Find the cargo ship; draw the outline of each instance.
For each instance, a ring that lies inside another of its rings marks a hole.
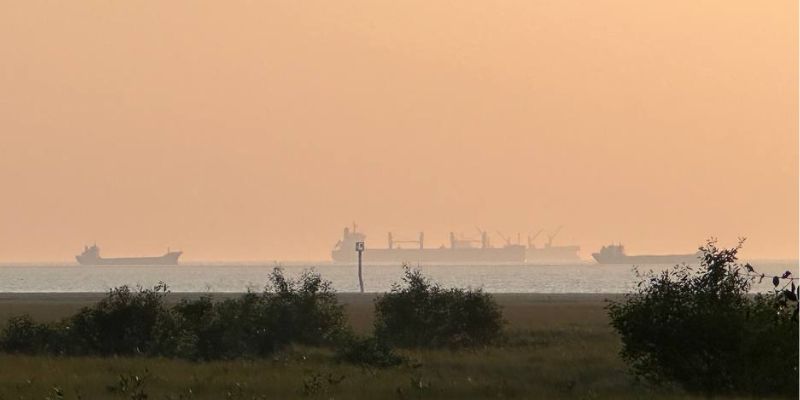
[[[492,247],[489,236],[485,231],[480,231],[480,239],[467,239],[458,237],[451,231],[450,236],[450,246],[431,247],[425,248],[425,233],[420,233],[418,239],[408,240],[402,240],[395,238],[391,232],[387,234],[387,248],[365,248],[363,255],[364,263],[418,263],[445,264],[468,263],[524,263],[526,250],[525,245],[515,244],[507,244],[501,247]],[[333,261],[347,263],[354,263],[357,259],[355,248],[356,242],[365,242],[366,235],[357,231],[355,223],[352,228],[344,228],[342,237],[335,245],[331,253]]]
[[[82,265],[115,266],[127,266],[174,265],[178,265],[178,260],[182,253],[181,251],[167,251],[163,256],[147,257],[106,258],[101,257],[99,248],[96,244],[91,246],[85,246],[84,250],[81,254],[76,256],[77,262]]]
[[[592,254],[593,258],[600,264],[634,264],[638,265],[655,264],[679,264],[683,263],[690,264],[697,264],[703,253],[683,254],[653,255],[626,255],[623,244],[615,245],[612,244],[601,248],[599,252]]]
[[[547,240],[542,247],[536,247],[533,241],[542,233],[542,229],[532,236],[528,235],[528,240],[526,252],[526,263],[533,264],[573,263],[582,261],[578,254],[581,246],[573,245],[553,245],[553,241],[563,227],[559,227],[549,235]]]

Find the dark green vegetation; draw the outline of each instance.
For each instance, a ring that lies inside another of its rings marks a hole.
[[[329,284],[314,273],[305,273],[296,281],[287,280],[277,268],[269,277],[270,283],[262,294],[250,293],[216,302],[207,297],[191,300],[183,300],[169,308],[165,302],[167,290],[163,284],[151,289],[132,291],[127,287],[116,288],[94,306],[82,308],[78,313],[54,323],[35,323],[29,316],[12,317],[0,336],[0,349],[8,353],[70,355],[84,356],[91,355],[109,356],[134,355],[173,357],[202,360],[268,356],[290,344],[321,346],[333,344],[345,334],[347,328],[343,310]]]
[[[375,336],[380,340],[390,345],[406,347],[427,347],[431,348],[484,346],[492,343],[500,337],[503,327],[502,312],[493,297],[479,290],[444,289],[426,279],[419,271],[406,268],[403,280],[404,285],[395,284],[390,292],[379,297],[375,305]]]
[[[797,291],[788,271],[781,277],[772,277],[776,291],[767,294],[747,295],[754,279],[764,279],[751,266],[738,264],[736,256],[741,244],[734,249],[718,249],[712,241],[702,249],[704,255],[700,269],[696,271],[685,265],[675,267],[660,274],[647,274],[636,292],[627,296],[624,301],[612,303],[609,308],[612,324],[622,339],[622,358],[630,363],[634,374],[654,383],[676,382],[688,391],[707,395],[736,394],[760,396],[773,395],[796,397],[798,390],[798,348]]]
[[[82,308],[78,313],[55,323],[36,323],[27,315],[10,318],[0,337],[0,350],[9,353],[92,356],[114,356],[137,355],[188,358],[192,360],[204,360],[267,357],[291,344],[339,348],[339,360],[384,367],[400,364],[401,359],[392,352],[391,346],[411,347],[474,346],[486,345],[500,337],[502,326],[501,312],[492,297],[479,291],[456,289],[444,290],[426,280],[419,271],[406,270],[403,287],[396,285],[392,292],[378,298],[376,306],[375,338],[357,338],[347,326],[343,310],[328,282],[322,280],[319,274],[306,272],[297,281],[287,280],[280,269],[274,269],[262,294],[249,293],[217,302],[206,296],[193,300],[185,299],[170,308],[166,304],[167,288],[163,283],[151,289],[131,290],[127,287],[116,288],[94,306]]]
[[[137,392],[147,394],[149,399],[398,399],[465,399],[484,398],[551,399],[683,399],[685,392],[667,388],[653,389],[649,386],[636,383],[626,372],[626,366],[618,356],[619,340],[608,324],[603,295],[496,294],[495,299],[502,308],[507,323],[504,338],[491,346],[465,349],[395,349],[395,353],[405,359],[400,365],[389,368],[377,368],[339,361],[335,349],[291,345],[267,358],[197,362],[179,359],[140,357],[77,357],[0,355],[0,399],[56,399],[55,390],[60,389],[65,399],[100,399],[132,399]],[[28,311],[39,320],[55,321],[83,305],[97,301],[98,295],[65,295],[54,313],[52,295],[28,295],[0,300],[0,313],[14,307],[15,312]],[[374,295],[338,294],[348,320],[360,335],[370,335],[374,323]],[[167,296],[168,304],[178,304],[175,293]],[[142,383],[137,387],[137,375]]]
[[[0,398],[239,399],[293,398],[400,399],[439,398],[682,398],[708,395],[670,375],[659,379],[641,372],[631,350],[636,337],[616,334],[609,323],[602,295],[489,295],[478,291],[443,289],[409,269],[400,285],[382,296],[335,294],[317,274],[307,273],[295,281],[285,279],[279,270],[272,274],[267,289],[259,294],[175,297],[162,286],[149,290],[116,289],[103,298],[64,296],[53,305],[45,294],[38,300],[16,300],[0,295],[0,316],[26,310],[37,317],[9,318],[0,338],[5,354],[0,354]],[[643,316],[635,312],[659,277],[653,277],[636,293],[610,306],[615,329],[619,321],[634,315],[622,325],[635,328]],[[761,348],[766,345],[785,346],[782,330],[751,332]],[[725,396],[758,393],[760,397],[796,397],[796,393],[779,390],[746,391],[738,388],[717,391]],[[783,305],[788,312],[793,304],[785,294],[782,302],[777,295],[750,300],[771,305],[771,314],[760,315],[765,321]],[[635,380],[625,362],[630,362],[635,372],[649,380]],[[679,335],[671,324],[662,323],[660,328]]]
[[[355,364],[382,367],[400,365],[404,360],[393,351],[392,347],[407,348],[472,348],[486,346],[501,338],[503,323],[501,310],[493,297],[479,290],[445,289],[425,278],[420,271],[406,268],[402,279],[403,285],[395,284],[390,292],[379,296],[375,302],[374,337],[350,337],[340,343],[337,353],[337,359]]]

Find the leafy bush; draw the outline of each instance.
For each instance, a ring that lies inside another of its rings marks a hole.
[[[314,345],[332,344],[347,330],[344,312],[328,282],[321,279],[319,274],[305,271],[298,280],[287,280],[280,269],[275,269],[269,278],[270,282],[263,294],[248,293],[240,297],[215,303],[208,296],[195,301],[183,300],[174,309],[180,330],[179,355],[190,358],[209,359],[264,356],[272,353],[291,343]]]
[[[384,342],[374,337],[358,337],[352,336],[342,341],[336,352],[336,359],[341,361],[359,365],[383,368],[399,365],[405,360],[402,357],[396,354],[391,347]]]
[[[179,346],[178,354],[184,357],[196,359],[224,359],[245,356],[253,357],[266,355],[274,350],[270,345],[270,332],[264,326],[269,324],[264,321],[263,304],[260,297],[256,294],[249,292],[239,297],[214,303],[210,297],[204,297],[196,301],[182,300],[174,309],[180,330],[181,341],[186,346]]]
[[[684,264],[659,274],[650,273],[644,276],[636,292],[627,295],[624,301],[611,303],[608,307],[612,325],[622,338],[621,356],[630,364],[634,375],[656,383],[675,382],[689,391],[709,395],[731,393],[758,395],[779,394],[797,396],[798,334],[796,294],[793,283],[790,291],[777,290],[770,294],[747,295],[757,275],[750,264],[742,266],[736,262],[741,243],[733,249],[718,249],[712,240],[702,250],[701,269],[697,271]],[[780,279],[776,276],[774,280],[777,289]]]
[[[0,335],[0,349],[9,352],[17,352],[86,355],[126,355],[137,354],[198,359],[218,359],[242,357],[264,357],[292,343],[315,345],[332,344],[347,331],[344,312],[328,282],[315,273],[305,272],[297,281],[286,279],[280,269],[275,269],[269,278],[270,282],[263,294],[248,293],[236,298],[215,302],[208,296],[195,300],[182,300],[173,307],[166,306],[167,286],[162,283],[153,288],[132,290],[126,286],[111,290],[106,297],[92,307],[83,308],[76,314],[56,324],[38,324],[26,316],[12,318]]]
[[[93,307],[81,309],[78,313],[57,323],[49,324],[37,323],[26,315],[10,318],[7,325],[0,336],[0,349],[7,352],[94,355],[162,354],[164,339],[172,337],[175,332],[166,328],[170,326],[172,318],[168,310],[164,307],[163,299],[167,292],[166,285],[160,284],[152,289],[132,291],[126,286],[112,289],[106,297]]]
[[[77,354],[118,355],[142,354],[159,355],[170,351],[164,347],[166,340],[176,335],[171,313],[164,303],[168,290],[166,284],[160,283],[152,289],[137,288],[134,292],[127,286],[112,289],[105,298],[92,307],[86,307],[67,320],[63,324],[68,331],[66,348],[68,353]]]
[[[277,342],[282,344],[292,342],[310,345],[320,345],[334,343],[347,329],[343,306],[339,304],[334,291],[329,281],[322,280],[319,274],[306,271],[295,281],[285,279],[280,269],[275,269],[270,276],[270,284],[266,289],[263,296],[268,314],[274,317],[272,326]]]
[[[26,315],[16,316],[10,318],[2,332],[2,341],[0,341],[0,350],[10,353],[17,353],[32,354],[46,351],[49,346],[49,342],[55,333],[53,328],[45,324],[36,323],[27,313]]]
[[[424,277],[420,271],[406,268],[403,279],[404,286],[394,284],[390,292],[377,298],[375,306],[375,336],[389,345],[413,347],[458,347],[487,345],[500,337],[503,325],[502,314],[500,308],[491,295],[484,293],[480,290],[444,289]]]

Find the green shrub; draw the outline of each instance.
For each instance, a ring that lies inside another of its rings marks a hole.
[[[298,280],[286,280],[280,269],[276,268],[270,276],[270,282],[263,295],[267,315],[271,316],[271,328],[275,335],[275,341],[279,344],[287,344],[291,342],[309,345],[324,345],[333,343],[348,330],[343,306],[338,301],[329,281],[322,280],[318,273],[305,271]]]
[[[166,284],[160,283],[152,289],[137,288],[134,292],[127,286],[112,289],[105,298],[92,307],[86,307],[63,322],[64,329],[68,329],[66,348],[68,353],[80,355],[129,355],[136,354],[159,355],[173,351],[164,347],[165,340],[175,336],[174,324],[171,313],[164,303],[168,290]]]
[[[336,360],[358,365],[382,368],[390,367],[400,365],[404,360],[401,356],[397,355],[389,345],[382,341],[374,337],[362,337],[352,336],[342,340],[336,351]]]
[[[198,319],[188,319],[192,324],[184,329],[196,338],[195,347],[196,352],[194,356],[203,359],[227,359],[241,357],[260,357],[271,353],[277,348],[274,344],[274,333],[271,328],[271,316],[266,314],[263,299],[255,293],[248,293],[237,298],[229,299],[213,304],[212,308],[207,308],[207,299],[199,300],[200,304],[187,303],[179,310],[185,312],[189,306],[195,306]]]
[[[0,350],[10,353],[19,353],[30,354],[39,353],[47,351],[51,337],[54,335],[54,331],[49,325],[36,323],[28,314],[24,315],[11,317],[2,331],[0,343]]]
[[[347,329],[343,307],[339,303],[329,282],[322,280],[319,274],[306,271],[296,280],[287,280],[280,269],[275,269],[269,276],[270,281],[262,294],[248,293],[240,297],[215,303],[208,296],[195,301],[183,300],[174,309],[183,346],[179,345],[179,354],[188,358],[211,359],[245,357],[264,357],[292,343],[311,345],[332,345]]]
[[[635,375],[656,383],[675,382],[689,391],[709,395],[733,393],[756,395],[797,395],[798,326],[791,314],[798,306],[785,303],[784,291],[753,296],[748,293],[755,275],[751,266],[737,264],[737,253],[741,246],[731,249],[718,249],[712,240],[702,250],[701,270],[696,271],[684,264],[662,273],[645,275],[636,292],[627,295],[624,301],[611,303],[608,307],[612,325],[622,339],[621,355],[630,365]]]
[[[10,318],[6,327],[0,335],[0,347],[3,351],[12,352],[87,355],[119,355],[142,354],[158,355],[172,352],[162,346],[175,336],[171,314],[164,306],[163,299],[167,292],[166,285],[160,284],[152,289],[132,291],[126,286],[112,289],[106,297],[93,307],[81,309],[78,313],[57,323],[51,324],[40,324],[35,322],[27,315]]]
[[[239,297],[217,302],[206,296],[196,300],[183,300],[173,307],[169,307],[164,303],[169,290],[163,283],[153,288],[132,290],[126,286],[111,290],[106,297],[92,307],[85,307],[74,315],[56,324],[38,324],[27,316],[12,318],[0,335],[0,349],[7,352],[43,353],[79,355],[131,355],[136,354],[197,359],[225,359],[241,357],[264,357],[292,343],[311,345],[333,345],[347,330],[344,313],[329,283],[313,272],[304,272],[298,280],[287,280],[280,269],[275,269],[269,277],[270,281],[263,294],[247,293]]]
[[[458,347],[487,345],[501,336],[503,324],[501,309],[492,296],[479,290],[444,289],[424,277],[420,271],[406,268],[402,280],[405,285],[394,284],[390,292],[377,298],[375,306],[375,334],[378,339],[390,345],[410,347]]]

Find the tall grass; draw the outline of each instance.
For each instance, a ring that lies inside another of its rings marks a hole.
[[[60,389],[66,398],[133,398],[132,382],[138,377],[144,381],[140,389],[151,399],[203,399],[318,398],[367,399],[561,398],[684,398],[680,392],[661,389],[657,393],[635,383],[625,372],[625,367],[616,355],[619,348],[617,340],[606,328],[588,326],[534,332],[524,331],[513,332],[502,345],[478,350],[402,350],[401,354],[410,361],[398,367],[387,369],[366,368],[336,362],[329,351],[316,348],[292,347],[266,360],[215,361],[199,363],[177,360],[153,358],[75,358],[12,356],[0,355],[0,365],[5,366],[0,384],[0,398],[53,398],[54,388]],[[127,382],[128,392],[122,392],[123,382]]]
[[[59,392],[66,399],[131,399],[136,393],[132,384],[137,376],[144,380],[141,388],[149,399],[279,399],[293,398],[328,399],[434,399],[492,398],[545,399],[667,399],[690,398],[677,389],[667,388],[656,389],[636,382],[627,374],[626,365],[618,358],[619,340],[609,326],[602,296],[548,295],[496,295],[508,324],[506,337],[492,347],[457,351],[428,349],[398,351],[407,361],[399,366],[388,369],[368,368],[337,362],[330,350],[293,346],[266,359],[200,362],[158,358],[130,357],[107,358],[0,355],[0,399],[56,399]],[[372,295],[339,295],[350,322],[366,333],[372,322]],[[121,382],[129,381],[127,393],[120,390]],[[18,302],[15,307],[20,311],[28,308]]]

